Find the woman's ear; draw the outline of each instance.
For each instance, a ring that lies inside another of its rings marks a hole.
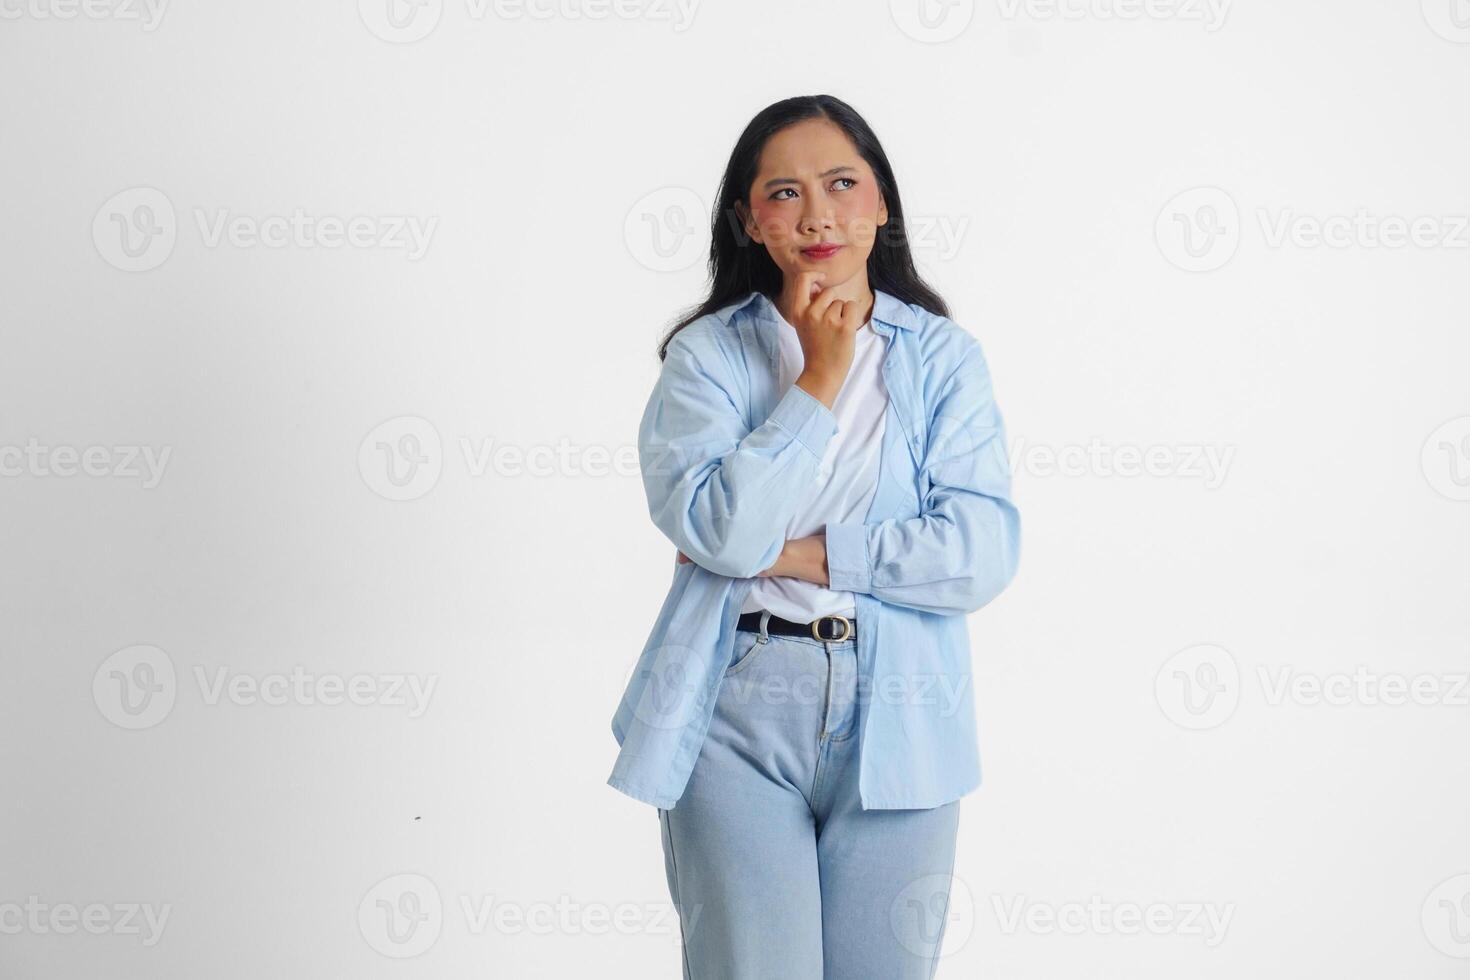
[[[888,211],[885,200],[880,191],[880,200],[877,217],[877,225],[881,227],[887,223],[888,219]]]
[[[736,201],[734,206],[746,234],[752,241],[763,244],[758,225],[751,210],[744,202]]]

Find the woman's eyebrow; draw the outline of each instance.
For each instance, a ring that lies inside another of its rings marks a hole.
[[[800,182],[794,178],[786,177],[774,178],[765,182],[762,188],[768,190],[778,185],[787,184],[796,184]],[[822,178],[829,177],[847,171],[855,171],[857,168],[847,165],[839,165],[817,175]]]

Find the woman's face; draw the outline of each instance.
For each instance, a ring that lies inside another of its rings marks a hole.
[[[754,241],[763,244],[789,284],[803,271],[821,271],[824,288],[843,283],[864,272],[876,237],[876,229],[888,221],[888,213],[873,172],[844,132],[829,120],[818,118],[795,123],[772,136],[762,150],[757,176],[748,191],[749,213],[742,213],[746,231]]]

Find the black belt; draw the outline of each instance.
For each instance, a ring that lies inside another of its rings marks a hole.
[[[840,615],[828,615],[806,623],[790,621],[771,615],[766,624],[766,631],[770,634],[806,637],[825,642],[841,642],[856,637],[856,621]],[[737,622],[738,631],[760,632],[762,611],[742,613]]]

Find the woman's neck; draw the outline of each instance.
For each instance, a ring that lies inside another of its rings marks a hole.
[[[865,273],[848,280],[832,288],[836,300],[843,301],[856,301],[863,309],[863,323],[871,318],[875,297],[868,285]],[[797,297],[791,293],[789,285],[783,285],[782,292],[775,302],[778,311],[789,324],[794,322]]]

